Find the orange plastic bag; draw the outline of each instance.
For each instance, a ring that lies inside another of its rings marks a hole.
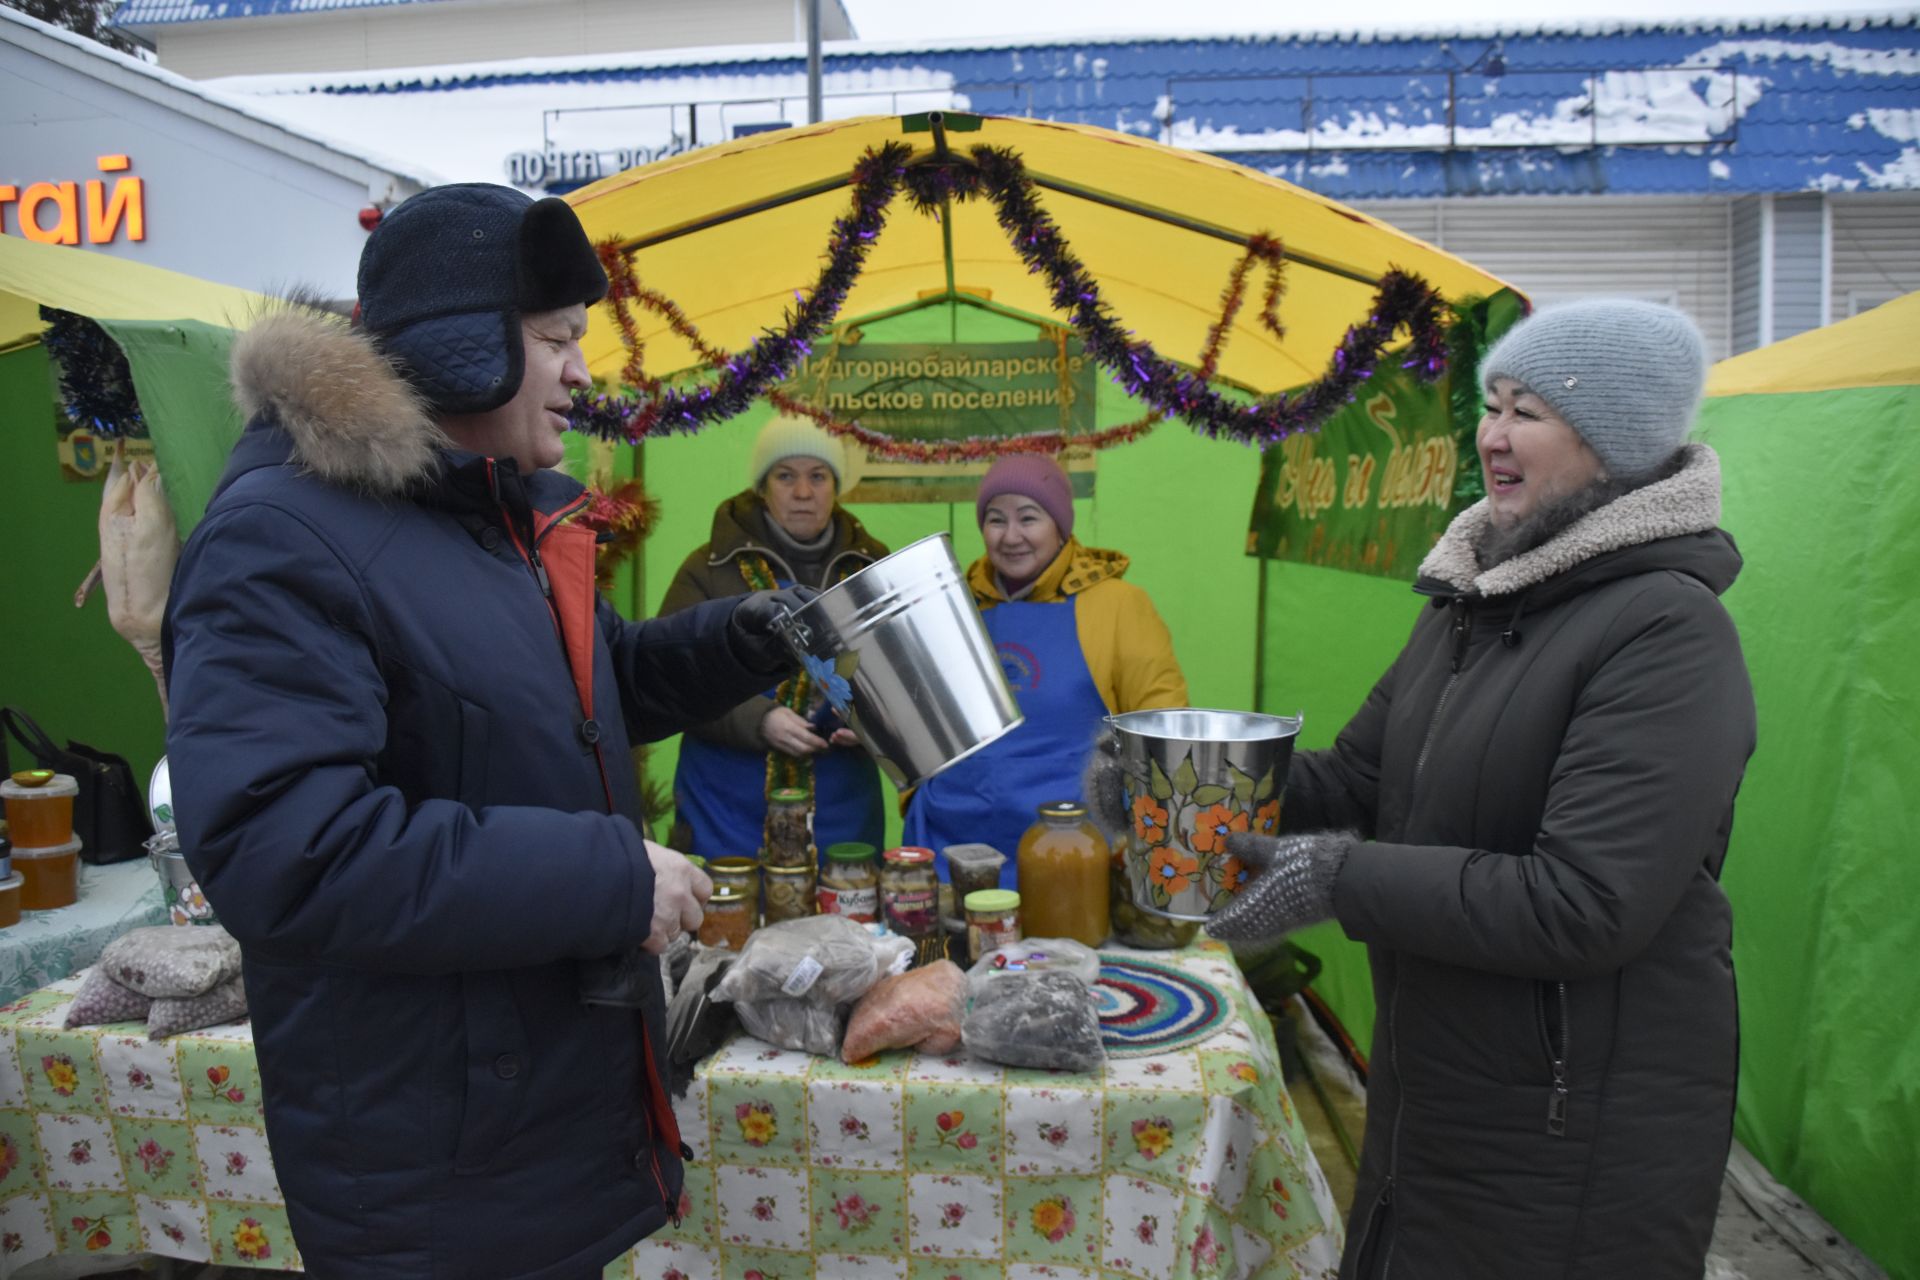
[[[855,1005],[841,1047],[841,1058],[850,1065],[886,1049],[916,1047],[930,1054],[948,1054],[961,1045],[960,1029],[965,1010],[966,981],[964,972],[951,961],[943,961],[884,978],[873,986]]]

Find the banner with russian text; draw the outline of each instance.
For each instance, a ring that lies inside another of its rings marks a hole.
[[[1474,380],[1481,353],[1523,314],[1524,302],[1505,290],[1491,298],[1456,305],[1448,374],[1428,385],[1388,360],[1352,403],[1327,420],[1319,430],[1293,436],[1265,450],[1247,542],[1247,554],[1408,580],[1456,512],[1483,495],[1474,440],[1482,399]]]
[[[877,343],[838,344],[805,364],[787,383],[788,391],[839,416],[903,440],[989,439],[1042,432],[1089,433],[1095,430],[1096,367],[1077,341],[1044,336],[1028,342],[911,344]],[[854,502],[970,502],[991,460],[931,464],[890,459],[868,453],[856,469],[860,479],[845,497]],[[1092,496],[1094,459],[1088,449],[1069,449],[1059,456],[1079,497]]]

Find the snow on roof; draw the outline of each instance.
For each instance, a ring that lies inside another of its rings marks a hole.
[[[212,0],[122,0],[114,12],[113,25],[126,27],[162,25],[228,19],[381,7],[423,2],[419,0]]]
[[[1920,92],[1920,14],[1837,16],[1818,23],[1730,21],[1682,31],[1678,24],[1617,24],[1609,31],[1550,29],[1471,40],[1461,34],[1343,44],[1289,39],[1080,40],[1059,45],[950,43],[941,49],[847,43],[828,46],[824,87],[829,117],[943,108],[1089,123],[1213,152],[1341,198],[1530,193],[1650,193],[1920,188],[1920,147],[1910,135]],[[669,149],[721,140],[741,125],[804,119],[804,59],[795,45],[527,59],[372,71],[233,77],[214,83],[288,124],[400,150],[460,179],[504,181],[510,153],[550,149],[626,153],[630,164]],[[1484,62],[1499,51],[1496,75]]]
[[[35,35],[81,56],[68,61],[79,70],[125,87],[126,76],[133,76],[165,95],[177,95],[172,100],[207,122],[232,129],[232,121],[219,118],[229,112],[249,122],[289,135],[348,161],[354,161],[424,187],[444,180],[407,160],[396,159],[379,149],[303,127],[260,110],[252,98],[222,92],[38,19],[7,6],[0,6],[0,39],[25,46]]]

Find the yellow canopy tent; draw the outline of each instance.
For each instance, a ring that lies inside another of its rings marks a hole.
[[[753,136],[673,157],[605,179],[569,195],[590,237],[627,247],[638,281],[674,300],[712,345],[735,351],[778,322],[797,290],[811,285],[834,221],[850,208],[850,171],[863,153],[889,142],[906,142],[916,164],[944,145],[960,155],[979,145],[1013,150],[1041,190],[1041,201],[1121,322],[1172,360],[1194,362],[1219,316],[1221,291],[1256,232],[1280,237],[1288,259],[1282,341],[1260,326],[1256,293],[1237,316],[1219,368],[1222,378],[1260,394],[1294,387],[1319,377],[1348,325],[1364,320],[1379,277],[1392,266],[1421,275],[1448,300],[1502,290],[1503,282],[1456,257],[1321,196],[1224,160],[1101,129],[1039,120],[932,113],[923,116],[857,118]],[[954,301],[1061,323],[1042,276],[1028,273],[985,198],[954,205],[939,220],[918,213],[899,195],[840,317],[851,321],[931,302]],[[699,365],[697,355],[656,316],[638,316],[650,373],[657,376]],[[625,358],[616,326],[596,322],[586,340],[590,369],[614,381]]]
[[[37,310],[43,305],[105,321],[193,320],[229,328],[241,326],[265,299],[248,291],[106,254],[32,242],[18,236],[0,236],[0,351],[36,338],[45,326]]]
[[[235,330],[244,328],[269,300],[254,292],[103,254],[0,235],[0,353],[36,343],[46,326],[39,313],[42,306],[78,314],[97,322],[124,352],[182,535],[196,524],[240,427],[227,390],[226,357]]]

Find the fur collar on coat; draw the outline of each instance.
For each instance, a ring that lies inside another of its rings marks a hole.
[[[265,416],[280,424],[291,439],[294,460],[325,481],[380,497],[396,497],[434,473],[448,441],[423,402],[366,335],[332,313],[296,302],[267,312],[235,342],[230,364],[234,397],[248,423]]]
[[[1721,513],[1720,469],[1717,455],[1708,445],[1687,444],[1682,468],[1668,478],[1630,492],[1580,519],[1544,544],[1482,572],[1472,548],[1491,517],[1486,499],[1460,512],[1419,567],[1419,576],[1446,584],[1458,591],[1491,598],[1527,590],[1601,554],[1672,537],[1703,532],[1717,527]]]

